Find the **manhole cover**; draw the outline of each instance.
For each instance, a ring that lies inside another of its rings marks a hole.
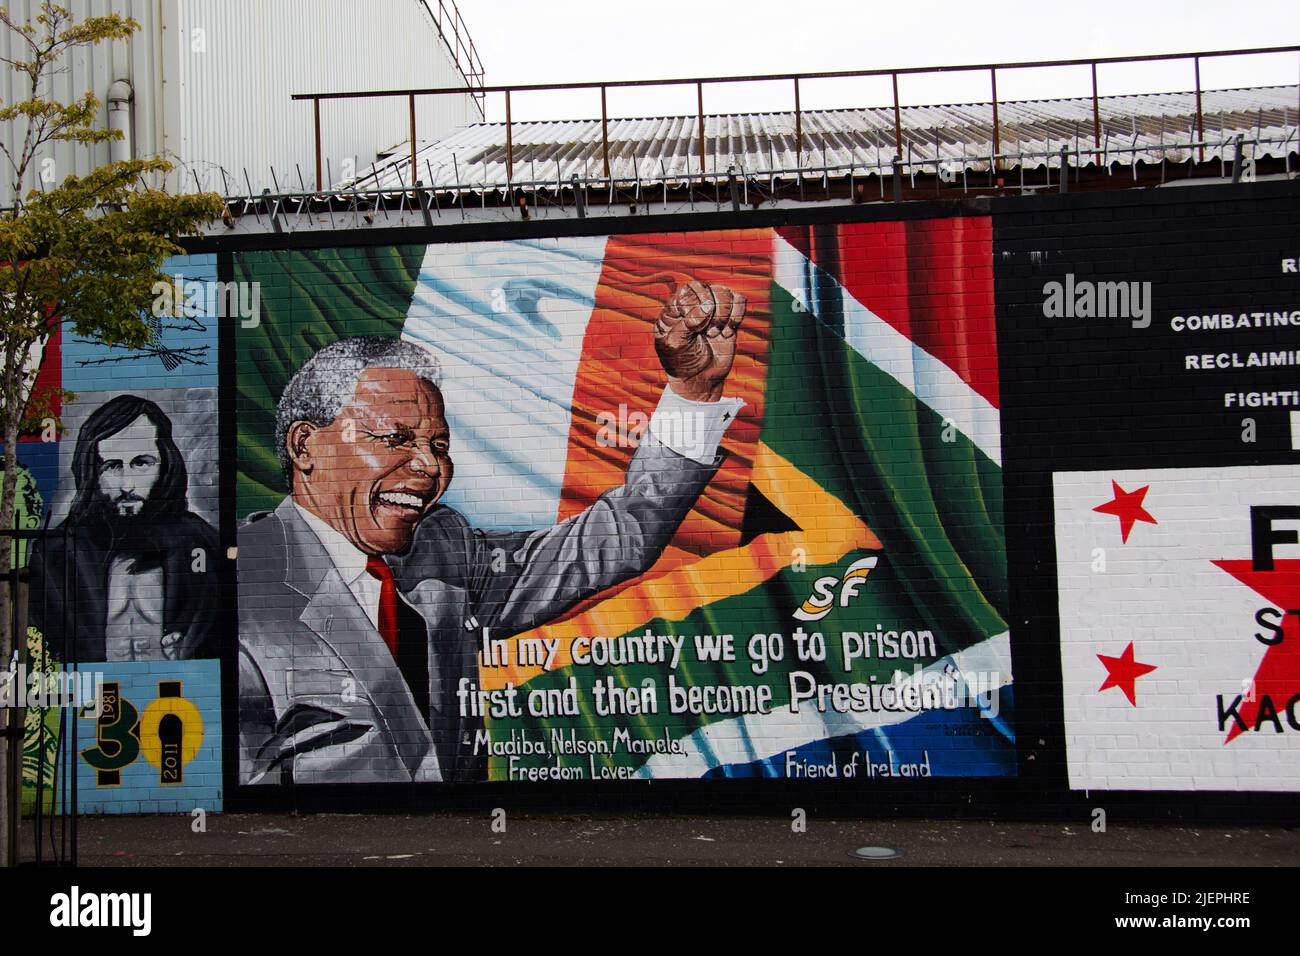
[[[889,859],[899,856],[899,851],[888,847],[868,846],[859,848],[851,852],[853,856],[860,859],[873,860],[882,860]]]

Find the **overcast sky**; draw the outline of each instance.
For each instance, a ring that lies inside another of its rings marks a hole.
[[[890,3],[819,0],[746,0],[736,3],[689,0],[593,3],[589,0],[456,0],[485,66],[488,84],[566,82],[882,68],[1057,59],[1273,46],[1300,43],[1300,8],[1294,0],[1185,0],[1174,2],[1128,0],[967,2],[912,0]],[[1295,83],[1300,76],[1300,54],[1203,61],[1202,82],[1206,88]],[[1103,66],[1098,70],[1101,94],[1194,88],[1190,60],[1163,64]],[[999,99],[1089,95],[1088,68],[1075,69],[1014,71],[998,77]],[[807,81],[800,86],[804,108],[886,105],[892,101],[888,79]],[[899,92],[904,103],[988,101],[988,74],[901,78]],[[794,92],[789,82],[706,88],[705,112],[792,109]],[[636,116],[695,113],[694,87],[610,91],[610,115]],[[599,116],[599,93],[520,93],[511,99],[515,120]],[[504,100],[499,94],[488,98],[488,119],[504,119]]]

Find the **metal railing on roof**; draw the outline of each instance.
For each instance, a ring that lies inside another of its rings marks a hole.
[[[484,68],[473,41],[454,1],[436,0],[437,13],[427,0],[419,0],[435,24],[456,66],[482,107],[484,76]]]
[[[610,176],[607,93],[609,89],[656,86],[696,86],[698,147],[701,175],[707,170],[707,152],[704,117],[704,87],[719,84],[780,81],[793,82],[796,152],[803,153],[802,109],[800,99],[800,81],[823,79],[891,77],[895,149],[900,158],[904,149],[898,79],[902,76],[965,72],[989,72],[992,99],[993,155],[1001,154],[1001,127],[998,112],[997,79],[999,71],[1061,67],[1090,66],[1093,112],[1093,147],[1099,158],[1102,150],[1102,135],[1097,76],[1098,66],[1177,60],[1191,60],[1196,94],[1196,137],[1203,142],[1205,136],[1200,69],[1201,59],[1300,52],[1300,45],[1133,56],[840,71],[769,74],[738,76],[581,82],[568,83],[477,86],[476,94],[503,93],[505,98],[506,154],[507,180],[514,181],[514,156],[512,135],[511,96],[516,93],[570,90],[600,90],[601,107],[601,149],[605,178]],[[415,98],[426,96],[465,95],[464,87],[339,92],[294,93],[293,99],[313,102],[315,147],[315,184],[317,192],[325,191],[322,163],[320,104],[322,100],[406,97],[409,105],[410,181],[413,185],[418,179]],[[1204,146],[1199,157],[1204,161]]]
[[[465,182],[430,186],[436,177],[430,168],[425,183],[408,181],[397,168],[397,185],[365,187],[358,185],[319,192],[307,190],[227,196],[228,228],[251,217],[262,228],[285,234],[321,228],[360,228],[364,225],[414,226],[474,220],[563,216],[620,215],[617,203],[629,202],[644,213],[738,209],[754,200],[764,205],[805,199],[805,185],[820,180],[824,189],[832,179],[847,181],[849,202],[876,201],[864,193],[873,178],[881,201],[898,201],[915,195],[918,175],[929,175],[934,198],[1072,191],[1082,183],[1084,170],[1094,156],[1092,144],[1062,142],[1059,149],[1011,149],[981,157],[982,170],[952,168],[943,156],[910,155],[874,164],[831,164],[801,168],[795,181],[782,183],[789,169],[732,167],[721,179],[713,173],[687,172],[675,178],[671,199],[667,176],[655,184],[625,176],[549,176],[537,170],[507,186]],[[1282,176],[1294,178],[1292,156],[1300,156],[1300,128],[1290,127],[1282,135],[1249,137],[1242,133],[1202,139],[1189,135],[1162,143],[1128,144],[1102,139],[1102,165],[1095,176],[1117,176],[1116,164],[1139,181],[1139,155],[1159,154],[1158,181],[1148,168],[1143,180],[1148,185],[1164,185],[1172,163],[1186,168],[1176,181],[1215,175],[1193,160],[1198,150],[1210,150],[1220,178],[1235,182],[1253,180],[1256,161],[1272,155]],[[1003,171],[1018,171],[1019,183],[1004,181]]]
[[[891,159],[877,151],[874,161],[812,163],[792,169],[778,162],[748,164],[736,161],[722,173],[681,171],[650,178],[640,175],[563,174],[557,161],[553,175],[529,161],[529,174],[510,183],[462,179],[442,181],[426,159],[424,180],[407,180],[399,163],[393,169],[396,183],[350,184],[320,191],[309,189],[299,170],[298,187],[236,193],[222,171],[221,191],[227,206],[222,218],[227,229],[251,221],[244,231],[285,233],[370,226],[432,226],[450,221],[509,221],[516,218],[620,215],[619,203],[631,203],[630,213],[718,211],[810,201],[824,201],[875,202],[865,191],[879,189],[879,201],[1013,195],[1092,188],[1113,177],[1132,175],[1133,186],[1219,181],[1253,181],[1258,164],[1271,163],[1270,178],[1295,179],[1300,173],[1300,124],[1265,132],[1221,129],[1217,136],[1196,137],[1194,126],[1184,128],[1181,135],[1157,142],[1103,135],[1099,163],[1093,147],[1082,134],[1042,146],[1019,143],[998,153],[963,156],[958,162],[936,149],[933,155],[913,151],[910,139],[905,155]],[[1209,162],[1197,164],[1197,153],[1209,153]],[[832,195],[831,181],[839,182],[840,190]],[[195,190],[206,188],[195,177]]]

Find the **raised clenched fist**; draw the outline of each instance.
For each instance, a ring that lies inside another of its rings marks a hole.
[[[673,292],[656,322],[655,331],[656,351],[669,379],[669,386],[681,397],[696,401],[717,401],[721,396],[723,382],[731,369],[735,354],[738,330],[746,309],[746,298],[725,286],[691,280]]]

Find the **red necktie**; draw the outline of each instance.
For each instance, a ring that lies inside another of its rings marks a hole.
[[[397,659],[398,637],[397,606],[398,596],[394,578],[391,570],[382,558],[377,556],[369,556],[365,571],[381,583],[381,588],[378,609],[378,629],[394,658]]]

